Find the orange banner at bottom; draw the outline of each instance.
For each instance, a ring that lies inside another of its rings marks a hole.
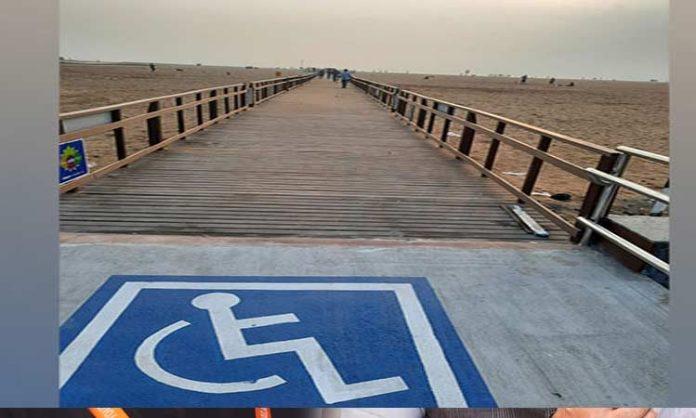
[[[119,408],[88,408],[91,414],[96,418],[130,418],[123,409]]]
[[[255,408],[255,418],[271,418],[271,409],[269,408]]]

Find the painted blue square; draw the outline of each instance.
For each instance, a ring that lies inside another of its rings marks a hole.
[[[495,406],[495,402],[425,278],[341,277],[243,277],[113,276],[61,327],[61,406],[66,407],[104,406],[143,407],[247,407],[251,406],[300,407],[338,406],[375,407]]]
[[[77,139],[59,144],[59,184],[62,184],[80,177],[86,175],[88,171],[87,154],[85,153],[84,142],[82,139]]]

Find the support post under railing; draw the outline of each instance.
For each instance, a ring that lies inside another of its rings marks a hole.
[[[451,123],[451,120],[447,118],[444,119],[442,134],[441,132],[441,142],[447,142],[449,132]],[[447,109],[446,113],[449,115],[454,115],[456,109],[452,106],[448,106]]]
[[[254,107],[256,96],[255,88],[254,87],[253,83],[250,83],[247,87],[245,99],[245,103],[247,107]]]
[[[431,111],[427,128],[427,132],[428,134],[432,134],[434,128],[435,118],[436,117],[435,113]],[[433,100],[432,108],[433,110],[437,109],[438,106],[438,102],[434,101]]]
[[[491,141],[487,155],[485,160],[484,167],[489,170],[493,170],[494,165],[497,154],[499,148],[500,142],[497,138],[491,138]],[[501,135],[505,133],[506,123],[501,121],[498,122],[496,127],[495,132]],[[486,177],[486,175],[482,173],[482,177]]]
[[[543,164],[543,160],[537,157],[534,157],[531,162],[521,190],[527,195],[531,195],[532,193],[541,170]],[[540,138],[537,149],[544,152],[547,152],[551,145],[552,139],[544,135],[543,134]]]
[[[397,88],[392,92],[391,99],[391,111],[394,112],[398,112],[400,105],[401,101],[399,99],[400,90],[401,89]]]
[[[427,111],[425,108],[427,105],[427,99],[423,98],[422,98],[419,105],[424,106],[419,108],[419,111],[416,124],[420,129],[424,128],[426,115],[427,115]]]
[[[117,157],[120,160],[126,158],[127,154],[126,144],[124,132],[124,127],[120,127],[113,130]],[[112,123],[122,120],[122,114],[121,109],[116,109],[111,111],[111,119]]]
[[[223,101],[224,105],[224,111],[226,115],[230,113],[231,109],[230,107],[229,92],[229,88],[224,88],[223,91],[223,95],[225,96]]]
[[[177,117],[177,124],[178,132],[181,133],[185,132],[186,128],[185,127],[185,117],[183,108],[176,111]],[[183,104],[183,98],[178,96],[175,100],[175,105],[178,106],[182,106]]]
[[[217,90],[212,90],[210,93],[210,97],[211,99],[215,98],[215,99],[210,101],[209,104],[209,120],[216,119],[218,116],[218,99],[216,99],[217,96]]]
[[[466,155],[469,155],[471,151],[473,145],[473,141],[476,133],[476,130],[467,126],[465,126],[462,132],[458,149],[461,152]],[[477,118],[476,114],[472,112],[468,112],[466,118],[467,121],[471,123],[477,123]]]
[[[162,139],[162,135],[161,116],[156,116],[151,118],[147,119],[147,125],[148,141],[149,145],[155,145],[159,143]],[[152,101],[148,106],[148,112],[155,112],[160,110],[160,101]]]
[[[202,125],[204,123],[203,118],[203,114],[202,105],[200,102],[202,99],[202,94],[200,93],[196,93],[195,98],[199,103],[196,106],[196,111],[197,121],[198,125]]]
[[[608,186],[590,183],[587,190],[581,207],[578,216],[590,219],[592,218],[597,207],[601,202],[602,195]],[[619,158],[620,154],[603,154],[595,169],[604,172],[614,174],[615,170],[621,170],[620,162]],[[586,226],[576,223],[576,227],[580,228],[579,232],[575,237],[571,237],[571,241],[578,243],[584,235]],[[593,221],[599,221],[602,219],[593,219]]]

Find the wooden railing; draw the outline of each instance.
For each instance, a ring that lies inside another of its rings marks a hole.
[[[556,225],[570,234],[573,240],[579,240],[587,226],[580,222],[571,223],[536,199],[532,195],[543,164],[550,164],[589,183],[578,216],[587,217],[593,213],[606,186],[585,168],[553,154],[549,150],[554,140],[593,154],[597,158],[596,170],[611,174],[616,174],[619,151],[487,112],[453,103],[389,85],[354,77],[352,83],[376,100],[400,119],[461,159],[467,161],[484,176],[492,179],[523,202],[531,206]],[[532,157],[521,188],[516,186],[492,170],[501,145],[509,146]],[[478,134],[491,138],[485,159],[478,161],[470,154]],[[505,133],[511,126],[539,137],[536,148]],[[451,143],[449,132],[455,129],[461,130],[458,141]],[[481,124],[481,119],[486,119],[496,126],[494,130]],[[433,131],[437,120],[442,122],[438,136]]]
[[[144,99],[84,110],[60,114],[60,131],[59,142],[65,142],[80,138],[84,139],[89,152],[89,138],[108,133],[113,133],[116,161],[108,164],[88,174],[60,186],[61,193],[76,189],[97,177],[104,175],[129,164],[180,139],[191,135],[237,113],[244,111],[277,95],[290,90],[312,79],[316,74],[271,79],[202,89],[175,94]],[[130,128],[145,123],[148,147],[131,153],[128,149],[128,142],[125,128]],[[176,134],[163,139],[162,119],[165,116],[176,116]],[[192,127],[186,124],[186,112],[195,112],[195,122]],[[126,110],[147,106],[147,110],[126,116]],[[204,106],[207,106],[208,121],[204,116]]]
[[[621,154],[617,164],[618,168],[616,174],[609,174],[589,168],[586,170],[596,177],[596,181],[605,184],[606,187],[592,213],[588,216],[578,216],[578,222],[586,227],[580,243],[589,245],[592,234],[597,235],[634,257],[652,266],[663,273],[669,275],[670,271],[669,263],[640,247],[634,236],[632,240],[622,236],[601,225],[610,213],[611,208],[618,193],[619,189],[625,189],[653,200],[656,206],[664,206],[663,211],[670,203],[670,196],[662,191],[657,191],[622,177],[631,158],[637,158],[655,164],[670,166],[670,157],[626,146],[620,146],[616,148]],[[656,212],[661,213],[662,209]]]

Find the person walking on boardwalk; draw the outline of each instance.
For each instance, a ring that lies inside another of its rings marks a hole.
[[[341,74],[341,80],[342,88],[346,88],[348,82],[351,80],[352,76],[348,70],[349,69],[344,69],[342,73]]]

